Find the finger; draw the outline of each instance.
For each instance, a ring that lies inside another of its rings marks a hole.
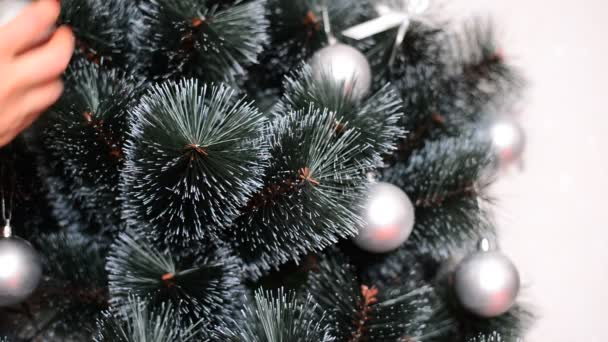
[[[59,77],[66,69],[73,53],[74,45],[74,37],[71,30],[65,26],[58,29],[49,41],[45,44],[19,57],[15,62],[14,66],[18,73],[22,74],[22,84],[27,86],[43,84]]]
[[[28,129],[44,112],[45,111],[38,111],[36,112],[28,113],[20,124],[19,126],[17,135]]]
[[[0,148],[1,148],[9,144],[18,134],[17,134],[10,132],[12,133],[2,134],[0,136]]]
[[[26,113],[20,119],[19,129],[22,130],[30,126],[35,119],[37,119],[39,115],[56,102],[60,97],[63,91],[63,84],[61,80],[56,80],[28,91],[22,98],[18,106],[20,113]]]
[[[39,42],[41,37],[48,33],[59,17],[60,11],[60,4],[55,0],[40,0],[27,7],[13,20],[4,26],[0,31],[0,41],[6,42],[6,50],[15,55],[35,45]]]

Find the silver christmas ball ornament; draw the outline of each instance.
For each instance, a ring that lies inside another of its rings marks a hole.
[[[362,215],[365,221],[365,225],[361,229],[358,235],[353,240],[358,247],[366,251],[374,253],[385,253],[393,251],[402,245],[409,237],[413,229],[415,221],[415,214],[414,205],[405,192],[396,186],[388,183],[380,182],[371,185],[368,196],[365,202]]]
[[[314,80],[318,82],[329,81],[333,82],[337,85],[342,85],[344,93],[354,99],[361,99],[370,92],[372,83],[372,71],[368,59],[358,50],[348,45],[339,43],[335,43],[321,49],[314,54],[310,62]]]
[[[454,282],[455,292],[462,306],[472,313],[481,317],[490,318],[499,316],[507,312],[515,304],[520,288],[520,277],[517,269],[509,258],[497,251],[490,251],[488,247],[481,251],[467,256],[456,269],[454,275]]]
[[[501,165],[508,165],[521,159],[525,148],[526,142],[525,132],[520,124],[515,120],[507,118],[501,118],[492,123],[490,127],[490,133],[496,155]]]
[[[0,0],[0,26],[2,26],[13,20],[16,17],[22,12],[24,8],[31,4],[31,1],[27,0]]]
[[[42,269],[40,257],[36,251],[27,241],[14,237],[9,237],[5,238],[0,238],[0,306],[9,306],[17,304],[24,300],[31,295],[38,286],[42,275]]]

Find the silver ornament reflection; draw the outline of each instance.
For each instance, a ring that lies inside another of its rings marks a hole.
[[[479,316],[489,318],[499,316],[505,313],[515,304],[520,288],[520,273],[508,257],[496,251],[483,251],[467,256],[457,268],[454,275],[455,292],[462,306],[469,311]]]
[[[318,82],[331,81],[337,84],[343,84],[345,95],[352,96],[353,99],[361,99],[370,92],[372,80],[372,72],[370,64],[365,55],[351,46],[339,43],[335,43],[321,49],[314,54],[310,62],[312,68],[314,80]]]
[[[520,160],[524,152],[526,140],[524,130],[518,122],[514,120],[506,118],[501,118],[491,124],[490,132],[496,154],[500,161],[501,165],[507,165],[513,162]]]
[[[392,184],[380,182],[371,185],[367,200],[364,206],[364,210],[363,217],[366,223],[361,229],[358,236],[354,238],[354,242],[357,246],[366,251],[376,253],[386,253],[394,250],[401,246],[409,237],[413,229],[415,221],[415,212],[413,204],[405,192]]]
[[[21,13],[21,11],[31,3],[31,1],[25,0],[0,0],[0,26],[6,24],[14,19],[17,15]]]
[[[34,248],[26,241],[19,238],[11,237],[7,238],[0,238],[0,306],[10,306],[18,303],[26,299],[37,287],[40,281],[42,274],[42,269],[40,257]]]

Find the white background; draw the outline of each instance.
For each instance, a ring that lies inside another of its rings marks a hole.
[[[525,341],[532,342],[608,342],[608,97],[606,93],[608,78],[608,2],[599,0],[512,0],[506,1],[452,0],[447,6],[450,13],[462,18],[475,14],[489,13],[497,21],[506,53],[516,64],[524,69],[532,85],[521,114],[521,119],[530,139],[523,173],[510,172],[497,184],[494,193],[499,200],[496,210],[504,249],[515,261],[521,269],[525,286],[523,299],[534,304],[540,319]]]

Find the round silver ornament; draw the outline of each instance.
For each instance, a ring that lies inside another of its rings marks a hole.
[[[317,51],[313,56],[310,62],[314,80],[318,82],[329,81],[333,82],[338,85],[342,85],[345,95],[349,96],[357,100],[362,98],[370,92],[372,81],[372,71],[368,59],[358,50],[348,45],[340,43],[334,43]]]
[[[505,313],[515,304],[520,288],[520,277],[517,269],[508,257],[498,251],[491,251],[486,247],[481,251],[467,256],[460,264],[455,271],[454,280],[455,292],[462,306],[472,313],[481,317],[490,318],[499,316]],[[485,246],[489,246],[486,241]]]
[[[401,246],[409,237],[413,229],[415,221],[415,214],[414,205],[405,192],[398,187],[388,183],[380,182],[371,185],[367,199],[364,205],[363,217],[365,221],[365,225],[361,229],[358,235],[353,240],[357,246],[366,251],[374,253],[386,253],[394,250]]]
[[[42,269],[40,257],[34,248],[25,240],[15,237],[10,236],[10,229],[5,228],[5,236],[9,237],[0,238],[0,306],[10,306],[21,302],[31,295],[38,286],[42,275]]]
[[[495,151],[501,165],[507,165],[512,163],[521,159],[525,148],[526,140],[525,133],[521,125],[517,121],[506,118],[501,118],[491,124],[490,131],[491,137]]]
[[[0,26],[2,26],[13,20],[16,17],[22,12],[24,8],[31,4],[31,1],[27,0],[0,0]]]

